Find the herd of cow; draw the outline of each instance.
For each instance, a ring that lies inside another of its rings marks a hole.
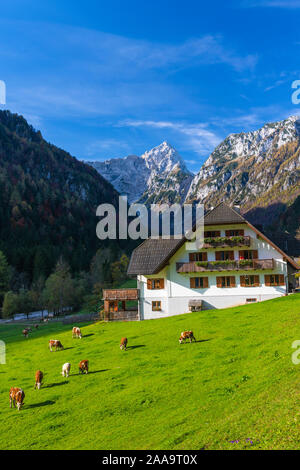
[[[9,394],[10,407],[17,405],[19,411],[24,404],[25,394],[21,388],[15,387],[11,387]],[[192,331],[185,331],[180,334],[179,342],[180,344],[189,340],[191,344],[191,342],[196,340]],[[54,347],[55,351],[64,349],[62,343],[58,340],[49,340],[49,348],[52,353]],[[39,370],[35,373],[35,383],[34,388],[40,389],[42,384],[43,376],[43,372]],[[88,373],[89,365],[88,360],[81,360],[79,364],[79,374]],[[65,363],[62,367],[62,377],[69,377],[71,367],[71,363]],[[82,335],[81,331],[79,327],[73,327],[72,332],[72,337],[81,339]],[[128,341],[127,337],[122,337],[120,344],[120,350],[126,350],[127,348]],[[30,328],[25,328],[22,333],[26,339],[28,335],[31,330]],[[35,328],[38,328],[38,325],[35,325]]]

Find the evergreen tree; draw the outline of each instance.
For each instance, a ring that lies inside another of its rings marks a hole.
[[[18,313],[19,302],[18,295],[11,291],[9,291],[5,293],[2,310],[2,317],[5,318],[11,317],[13,314]]]
[[[0,303],[2,304],[3,299],[5,294],[8,290],[9,289],[10,271],[6,258],[2,251],[0,251]]]

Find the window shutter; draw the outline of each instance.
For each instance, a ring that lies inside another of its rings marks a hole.
[[[207,261],[207,252],[203,252],[202,255],[202,261]]]
[[[242,260],[244,259],[244,250],[240,250],[239,253],[239,259]]]
[[[255,275],[254,278],[254,285],[255,287],[259,287],[260,285],[260,280],[259,275]]]
[[[284,275],[279,275],[279,285],[285,285]]]
[[[217,251],[215,253],[216,262],[217,261],[221,260],[221,252]]]
[[[221,236],[221,232],[219,231],[215,231],[215,235],[216,237],[220,237]]]
[[[229,258],[230,260],[234,260],[234,251],[230,251],[229,254]]]
[[[235,281],[235,276],[230,276],[230,287],[235,287],[236,286]]]
[[[147,279],[147,289],[151,290],[152,288],[152,280],[151,279]]]
[[[240,230],[239,231],[239,236],[244,236],[244,230],[242,229]]]
[[[164,279],[163,278],[159,280],[159,287],[160,289],[164,289]]]
[[[189,253],[189,261],[191,262],[195,261],[195,258],[194,253]]]
[[[230,236],[230,230],[225,230],[225,236],[228,237]]]
[[[258,259],[258,250],[253,250],[252,255],[253,259]]]
[[[222,277],[217,276],[216,279],[217,283],[217,287],[220,288],[222,287]]]
[[[192,277],[190,279],[190,286],[191,288],[195,288],[195,279],[196,278]]]
[[[266,286],[270,286],[271,282],[270,284],[270,275],[265,275],[265,284]]]
[[[208,277],[204,277],[203,280],[203,288],[208,288]]]
[[[243,287],[245,287],[246,283],[245,285],[245,276],[240,276],[240,285]]]

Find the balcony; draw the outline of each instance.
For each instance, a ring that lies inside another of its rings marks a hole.
[[[177,273],[219,272],[228,271],[237,271],[260,270],[273,270],[275,267],[275,263],[274,259],[255,259],[253,260],[236,260],[204,262],[196,262],[198,261],[188,262],[176,263],[176,269]]]
[[[251,243],[251,237],[249,236],[233,236],[231,237],[216,237],[204,238],[204,241],[203,248],[213,248],[220,247],[218,248],[235,247],[245,247],[243,246],[249,247]]]
[[[139,289],[133,288],[128,288],[126,289],[104,289],[103,292],[103,300],[116,300],[120,301],[131,300],[138,300],[139,298]]]

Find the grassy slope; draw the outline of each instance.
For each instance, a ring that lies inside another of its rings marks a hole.
[[[7,341],[7,365],[0,365],[0,448],[98,449],[134,449],[265,448],[298,448],[300,443],[299,379],[300,367],[291,364],[292,341],[300,338],[300,296],[295,295],[254,305],[189,314],[166,319],[141,322],[87,325],[83,327],[83,340],[71,340],[71,327],[53,323],[42,327],[27,340],[21,338],[19,326],[0,326],[0,338]],[[21,412],[9,408],[8,393],[10,386],[22,386],[26,394],[25,405]],[[193,329],[198,343],[178,345],[178,334],[185,329]],[[45,386],[39,391],[33,390],[34,372],[39,368],[45,372]],[[50,353],[46,346],[50,338],[60,339],[66,348],[63,352]],[[91,373],[87,376],[79,376],[76,371],[79,360],[89,358]],[[67,361],[72,363],[71,375],[68,380],[60,377],[61,365]],[[119,339],[128,335],[130,348],[125,352],[119,350]],[[231,444],[232,439],[240,442]]]

